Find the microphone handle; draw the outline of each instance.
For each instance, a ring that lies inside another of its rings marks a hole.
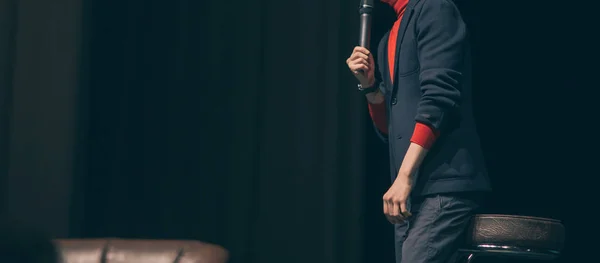
[[[371,27],[371,22],[372,18],[370,13],[362,13],[360,17],[360,35],[359,44],[360,46],[370,50]]]

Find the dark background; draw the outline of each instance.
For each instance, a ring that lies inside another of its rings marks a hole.
[[[231,250],[233,262],[393,262],[392,229],[380,211],[381,196],[389,185],[386,146],[374,136],[363,98],[355,91],[356,83],[344,64],[358,38],[358,1],[332,0],[281,1],[103,0],[0,0],[0,194],[0,212],[58,237],[103,237],[196,239],[220,244]],[[578,207],[583,202],[578,193],[569,193],[575,177],[594,174],[579,172],[585,155],[572,149],[572,137],[589,135],[569,132],[577,116],[585,115],[574,107],[581,101],[583,84],[574,48],[578,42],[566,18],[551,5],[458,0],[471,30],[474,49],[477,120],[495,192],[487,208],[491,212],[550,217],[563,220],[569,236],[561,262],[574,262],[582,256]],[[392,24],[393,15],[387,7],[378,5],[372,47]]]

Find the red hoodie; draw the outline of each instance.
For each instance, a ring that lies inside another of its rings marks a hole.
[[[390,32],[388,43],[388,51],[387,49],[389,68],[392,84],[394,80],[394,70],[396,55],[395,57],[397,36],[401,21],[407,6],[409,0],[380,0],[383,2],[388,4],[393,8],[397,15],[397,19]],[[421,123],[416,123],[411,142],[415,143],[427,149],[431,147],[438,135],[438,133],[428,126]],[[388,133],[387,118],[386,114],[385,103],[377,104],[369,104],[369,113],[376,127],[382,132],[386,134]]]

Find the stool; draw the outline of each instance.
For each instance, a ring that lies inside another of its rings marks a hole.
[[[473,217],[470,227],[467,230],[467,238],[465,246],[458,251],[458,257],[457,263],[471,263],[477,257],[481,256],[504,257],[509,257],[519,259],[551,260],[558,257],[564,245],[565,233],[564,227],[560,221],[551,219],[534,217],[492,214],[480,214]]]

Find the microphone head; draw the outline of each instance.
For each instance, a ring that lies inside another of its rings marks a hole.
[[[359,11],[362,14],[370,14],[374,8],[374,0],[361,0]]]
[[[373,8],[374,6],[374,0],[361,0],[361,2],[360,7],[363,8]]]

